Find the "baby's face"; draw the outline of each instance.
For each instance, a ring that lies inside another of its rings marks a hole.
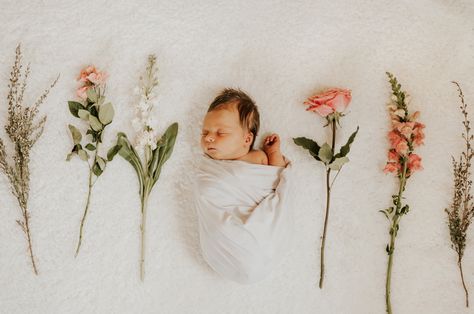
[[[214,159],[225,160],[231,160],[240,158],[248,153],[253,138],[253,134],[244,130],[240,124],[238,110],[232,106],[212,111],[207,113],[204,119],[201,140],[201,146],[205,154]]]

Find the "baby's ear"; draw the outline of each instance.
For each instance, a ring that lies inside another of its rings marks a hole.
[[[250,145],[252,143],[254,136],[255,135],[251,132],[248,132],[245,137],[245,143]]]

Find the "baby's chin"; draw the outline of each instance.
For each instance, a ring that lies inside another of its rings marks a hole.
[[[223,153],[215,149],[204,149],[204,153],[211,158],[217,160],[232,160],[237,159],[240,157],[238,156],[234,157],[227,154],[221,154]]]
[[[209,157],[213,159],[220,160],[222,159],[220,155],[216,149],[204,149],[203,152]]]

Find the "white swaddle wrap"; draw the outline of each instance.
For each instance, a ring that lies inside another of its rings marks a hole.
[[[252,164],[243,161],[215,160],[203,155],[198,167],[194,198],[200,226],[200,240],[203,256],[211,267],[218,273],[227,278],[240,283],[251,283],[261,280],[271,271],[273,267],[288,251],[293,232],[293,222],[292,209],[288,205],[288,175],[291,170],[291,163],[286,168],[280,167]]]

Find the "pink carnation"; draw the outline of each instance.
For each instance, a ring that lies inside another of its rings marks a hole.
[[[87,85],[102,85],[104,84],[107,77],[106,73],[98,70],[95,66],[90,65],[83,69],[81,71],[77,79],[79,81],[83,82]]]
[[[326,91],[320,94],[315,95],[309,98],[304,104],[309,106],[306,110],[316,112],[323,117],[325,117],[331,114],[336,112],[340,113],[346,110],[351,100],[351,91],[346,89],[333,88]]]

